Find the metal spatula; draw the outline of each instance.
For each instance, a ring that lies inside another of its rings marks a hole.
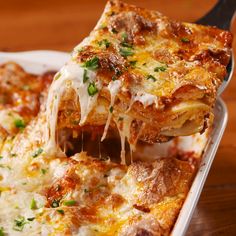
[[[219,28],[223,29],[228,30],[230,29],[230,25],[234,17],[236,17],[236,0],[219,0],[217,4],[214,6],[215,7],[203,17],[197,21],[195,22],[198,24],[216,26]],[[234,67],[234,56],[232,52],[231,54],[231,58],[228,66],[227,67],[227,71],[228,73],[218,91],[218,95],[221,95],[222,93],[225,89],[232,78],[233,77]]]

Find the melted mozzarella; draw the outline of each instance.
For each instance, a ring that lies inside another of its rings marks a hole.
[[[114,80],[116,81],[111,81],[108,86],[108,89],[110,93],[111,99],[110,105],[110,109],[112,109],[112,110],[108,112],[108,116],[107,121],[105,126],[103,135],[101,139],[102,142],[106,137],[107,133],[107,131],[108,131],[112,116],[113,112],[113,108],[115,101],[115,99],[121,87],[121,81],[119,80]]]
[[[157,96],[143,92],[138,92],[134,97],[133,99],[135,103],[135,101],[137,101],[141,102],[145,108],[148,106],[152,105],[153,104],[157,105],[155,106],[158,107],[158,100]]]
[[[48,134],[46,148],[47,153],[52,154],[58,153],[58,149],[56,141],[56,130],[57,122],[59,107],[62,97],[68,88],[72,88],[76,93],[79,98],[80,108],[80,112],[81,116],[79,125],[83,125],[85,123],[90,112],[94,107],[97,101],[98,93],[93,96],[90,96],[87,89],[88,87],[88,83],[84,83],[83,80],[84,69],[78,64],[71,62],[66,65],[61,69],[60,73],[60,77],[54,81],[50,88],[47,103],[47,112]],[[88,71],[89,82],[95,82],[96,75],[97,74],[91,71]],[[98,82],[96,82],[96,87],[100,90],[102,85]]]
[[[130,128],[133,120],[134,119],[127,115],[123,115],[123,116],[119,118],[120,119],[115,121],[118,129],[121,141],[121,164],[125,165],[126,164],[125,153],[125,145],[126,137],[129,142],[130,136]],[[132,150],[131,151],[132,153]]]

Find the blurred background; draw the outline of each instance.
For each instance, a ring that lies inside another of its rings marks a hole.
[[[106,2],[105,0],[39,0],[0,0],[0,51],[17,51],[47,49],[66,51],[70,52],[76,44],[89,34],[99,18]],[[187,235],[236,235],[236,129],[236,79],[234,75],[233,81],[224,93],[223,98],[227,104],[229,111],[229,123],[210,173],[188,231]],[[173,19],[192,22],[199,18],[209,11],[217,1],[215,0],[144,0],[124,0],[125,2],[134,4],[151,9],[159,11]],[[236,33],[236,25],[234,21],[231,28],[232,33]]]
[[[26,0],[0,0],[0,30],[1,34],[0,43],[0,51],[16,50],[45,49],[63,50],[68,51],[72,50],[73,46],[83,39],[95,25],[103,10],[106,0],[69,0],[65,1],[61,0],[42,0],[38,1]],[[189,21],[193,21],[199,18],[215,4],[217,0],[140,0],[124,0],[127,2],[151,9],[156,9],[174,19]]]

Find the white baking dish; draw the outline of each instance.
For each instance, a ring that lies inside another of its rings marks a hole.
[[[170,142],[163,144],[157,144],[151,147],[146,147],[138,151],[141,155],[145,153],[153,153],[155,157],[168,155],[169,150],[175,145],[178,149],[190,152],[195,152],[195,155],[200,157],[204,150],[201,166],[197,173],[191,188],[174,227],[171,236],[181,236],[185,234],[200,195],[207,176],[226,126],[228,117],[226,107],[223,101],[219,97],[215,109],[215,123],[210,137],[206,132],[204,135],[195,135],[187,137],[182,137],[178,139],[178,142]],[[56,71],[61,67],[69,60],[70,56],[68,53],[53,51],[29,51],[31,52],[11,53],[0,53],[0,64],[9,61],[13,61],[19,64],[27,71],[33,73],[43,73],[47,71]]]

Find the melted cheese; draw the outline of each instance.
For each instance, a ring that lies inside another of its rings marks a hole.
[[[107,120],[104,130],[103,137],[102,135],[101,141],[103,141],[106,137],[107,133],[111,120],[113,112],[113,108],[115,101],[115,99],[121,87],[121,81],[119,80],[114,80],[116,81],[111,81],[108,86],[108,89],[110,93],[111,97],[110,107]]]
[[[60,77],[56,80],[54,80],[49,91],[47,103],[47,114],[48,132],[47,145],[46,149],[48,154],[54,154],[58,152],[58,147],[56,141],[56,130],[58,114],[60,103],[63,96],[69,88],[74,90],[79,98],[80,108],[80,112],[81,116],[79,125],[83,125],[86,121],[89,114],[96,104],[98,93],[93,96],[90,96],[87,90],[88,86],[88,83],[85,83],[83,80],[84,69],[79,65],[75,63],[71,62],[64,66],[59,73]],[[88,71],[89,82],[95,82],[96,75],[97,74],[91,71]],[[98,82],[96,82],[96,87],[100,90],[102,85]],[[57,78],[57,76],[54,77]]]

